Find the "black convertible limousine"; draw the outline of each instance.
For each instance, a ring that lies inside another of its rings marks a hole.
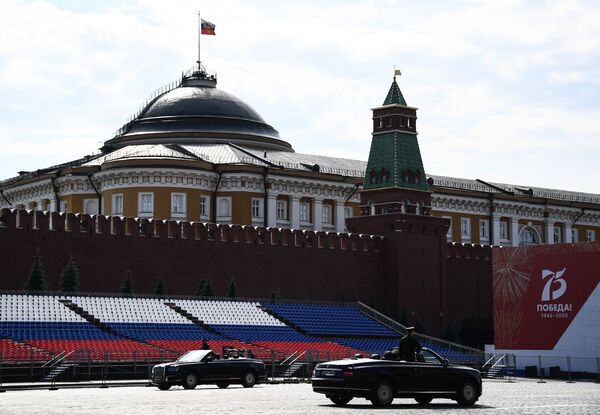
[[[472,406],[482,394],[481,372],[469,367],[450,365],[448,361],[429,349],[422,349],[417,358],[418,362],[410,362],[395,360],[392,353],[386,352],[384,359],[368,358],[356,358],[322,363],[317,365],[313,373],[312,383],[313,391],[324,394],[336,405],[345,405],[356,397],[369,399],[376,406],[389,406],[395,398],[413,398],[420,404],[429,404],[433,398],[447,398],[456,400],[460,406]]]
[[[259,360],[239,357],[223,359],[210,350],[194,350],[183,355],[174,362],[160,364],[153,367],[151,381],[155,385],[161,390],[167,390],[174,385],[180,385],[187,389],[193,389],[199,384],[215,384],[220,388],[225,388],[232,384],[241,384],[245,387],[252,387],[266,379],[265,366],[263,362]]]

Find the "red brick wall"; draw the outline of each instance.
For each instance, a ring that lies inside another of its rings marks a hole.
[[[53,213],[53,226],[49,229],[49,217],[38,211],[35,230],[32,216],[21,210],[18,228],[16,213],[4,210],[5,225],[0,232],[0,289],[11,290],[22,289],[26,282],[34,255],[37,251],[42,258],[49,288],[58,290],[60,274],[72,254],[80,270],[80,292],[119,292],[126,270],[131,270],[136,293],[153,293],[160,275],[164,276],[168,294],[194,295],[199,280],[211,277],[216,295],[225,296],[228,279],[234,278],[239,297],[269,297],[273,289],[279,289],[283,298],[339,301],[343,297],[347,301],[361,300],[366,303],[383,304],[381,286],[383,263],[382,240],[378,237],[332,234],[246,227],[195,223],[178,226],[174,221],[154,221],[112,218],[113,223],[100,216],[97,233],[92,218],[86,215],[61,215]],[[140,228],[148,235],[154,231],[157,235],[140,237]]]
[[[274,289],[279,289],[282,298],[304,300],[361,301],[398,320],[403,310],[411,324],[419,321],[430,335],[442,336],[449,324],[468,344],[479,345],[491,339],[492,294],[491,248],[475,245],[447,244],[445,240],[445,219],[423,216],[395,214],[408,220],[391,220],[392,214],[361,219],[380,236],[257,228],[236,226],[125,218],[98,218],[97,224],[87,215],[33,214],[3,209],[0,227],[0,290],[22,290],[25,284],[36,251],[42,258],[49,288],[57,291],[61,272],[72,254],[80,270],[80,292],[119,292],[126,270],[131,270],[136,293],[153,293],[160,275],[164,276],[168,294],[193,295],[200,280],[211,277],[216,296],[226,296],[228,279],[234,278],[239,297],[268,298]]]

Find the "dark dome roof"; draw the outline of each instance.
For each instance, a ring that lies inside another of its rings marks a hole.
[[[201,144],[230,142],[260,149],[293,151],[290,144],[280,139],[279,133],[262,118],[253,108],[237,97],[216,88],[216,78],[208,77],[204,74],[195,73],[191,76],[185,77],[177,87],[157,96],[132,121],[125,125],[114,138],[104,143],[106,148],[117,148],[131,144]]]

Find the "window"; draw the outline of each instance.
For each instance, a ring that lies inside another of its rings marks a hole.
[[[538,238],[536,232],[530,227],[524,227],[521,232],[520,235],[520,240],[521,244],[537,244],[538,242]]]
[[[572,242],[578,242],[578,230],[574,228],[572,228],[571,231],[571,238]]]
[[[153,214],[153,193],[139,193],[138,206],[139,216],[148,216]]]
[[[449,227],[447,233],[447,239],[448,241],[452,241],[453,236],[452,227],[452,217],[446,216],[444,216],[442,217],[449,220]]]
[[[500,239],[503,240],[508,240],[508,222],[504,221],[500,221]]]
[[[121,194],[113,194],[112,197],[112,215],[123,215],[123,195]]]
[[[407,118],[407,127],[410,128],[411,126],[411,119],[409,118]]]
[[[84,199],[83,203],[84,209],[84,214],[93,215],[97,214],[97,203],[97,199]]]
[[[344,206],[344,214],[345,218],[351,218],[352,216],[352,207],[350,206]]]
[[[479,235],[480,239],[489,239],[489,224],[488,220],[480,219],[479,222]]]
[[[310,221],[309,208],[309,204],[305,202],[301,202],[300,205],[300,221],[304,222],[308,222]]]
[[[461,237],[466,238],[470,238],[471,234],[471,226],[470,219],[468,218],[461,218]]]
[[[186,212],[186,193],[171,193],[171,209],[172,215],[177,216],[185,216]]]
[[[322,205],[322,223],[326,224],[330,224],[332,223],[331,212],[331,206],[329,205]]]
[[[391,117],[387,116],[385,117],[386,125],[387,127],[391,127],[392,123],[392,121]]]
[[[68,205],[67,201],[60,201],[60,212],[67,212]]]
[[[595,235],[595,231],[593,230],[588,230],[590,229],[586,230],[586,241],[595,241],[596,239]]]
[[[276,207],[276,218],[277,220],[286,221],[288,220],[287,216],[287,201],[283,200],[277,200]]]
[[[257,218],[262,218],[263,216],[263,207],[262,209],[263,204],[263,200],[259,198],[253,198],[251,204],[252,218],[256,219]]]
[[[201,196],[200,199],[200,217],[206,219],[208,218],[209,214],[209,197],[207,196]]]
[[[553,229],[553,241],[554,243],[558,243],[562,242],[561,233],[561,228],[558,226],[554,226]]]
[[[217,219],[220,220],[227,221],[231,220],[231,197],[220,197],[216,199],[218,208],[217,213]]]

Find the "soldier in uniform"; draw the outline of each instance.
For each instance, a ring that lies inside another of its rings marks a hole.
[[[415,354],[421,350],[421,346],[419,342],[414,338],[414,327],[406,327],[407,333],[400,341],[399,346],[399,360],[404,360],[408,362],[412,362],[415,361]]]

